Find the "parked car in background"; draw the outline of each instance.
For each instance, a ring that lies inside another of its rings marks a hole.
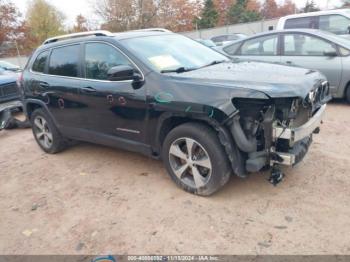
[[[216,47],[216,45],[212,40],[206,39],[196,39],[196,41],[208,47],[212,48]]]
[[[317,29],[334,33],[334,34],[341,35],[349,37],[350,29],[350,9],[339,9],[335,10],[331,10],[315,12],[305,13],[286,16],[279,19],[278,24],[276,30],[290,29],[307,29],[305,28],[313,29]]]
[[[24,93],[24,110],[31,121],[34,137],[43,151],[53,154],[66,148],[68,139],[82,140],[138,152],[162,160],[170,176],[178,186],[189,192],[201,195],[210,195],[225,185],[233,174],[245,178],[249,172],[256,172],[267,166],[272,167],[270,183],[278,183],[283,176],[276,171],[279,165],[294,165],[301,161],[306,154],[311,143],[313,134],[318,132],[329,98],[329,85],[321,73],[300,68],[262,63],[232,63],[228,57],[182,35],[161,31],[143,30],[113,34],[105,31],[87,32],[57,37],[47,40],[35,51],[24,70],[19,84]]]
[[[22,69],[20,67],[11,63],[4,61],[0,61],[0,69],[6,70],[7,71],[18,72]]]
[[[235,33],[233,34],[228,34],[215,36],[210,39],[212,41],[218,46],[221,46],[232,42],[237,40],[242,39],[247,37],[247,35],[239,33]]]
[[[350,104],[350,41],[331,33],[318,30],[307,29],[275,31],[259,34],[222,47],[220,51],[234,58],[238,58],[246,60],[255,60],[268,62],[279,63],[317,70],[323,73],[327,78],[330,84],[331,91],[333,98],[346,98]]]
[[[17,80],[17,74],[6,74],[2,71],[0,69],[0,103],[9,102],[7,101],[15,100],[19,99],[19,94],[16,82]]]

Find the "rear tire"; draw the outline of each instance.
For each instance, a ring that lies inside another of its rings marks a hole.
[[[207,196],[212,194],[224,186],[229,180],[232,171],[225,151],[221,144],[215,131],[203,124],[197,123],[186,123],[175,128],[169,132],[164,141],[162,149],[162,158],[169,175],[178,186],[188,192],[203,196]]]
[[[346,90],[345,94],[345,98],[348,104],[349,103],[350,105],[350,84],[349,84]]]
[[[35,139],[43,151],[50,154],[54,154],[59,152],[65,149],[67,145],[66,141],[60,133],[50,117],[44,110],[39,108],[34,111],[31,115],[31,120],[30,118],[33,134]]]

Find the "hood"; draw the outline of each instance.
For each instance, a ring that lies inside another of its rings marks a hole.
[[[174,78],[202,84],[220,86],[228,88],[246,88],[262,92],[271,98],[286,97],[296,97],[305,98],[312,89],[322,81],[327,79],[317,71],[306,69],[270,63],[242,61],[240,62],[227,62],[187,72],[176,74],[171,74]]]
[[[12,73],[13,74],[7,74],[1,75],[0,73],[0,85],[16,82],[17,78],[17,75]]]

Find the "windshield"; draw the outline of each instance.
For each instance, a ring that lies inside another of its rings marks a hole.
[[[182,72],[196,69],[225,61],[230,61],[227,57],[195,41],[183,36],[175,34],[169,35],[161,35],[127,39],[123,40],[124,44],[130,51],[134,53],[148,65],[155,70],[159,72],[172,72],[170,71]]]
[[[321,31],[323,32],[319,32],[320,35],[325,37],[327,39],[340,45],[341,45],[346,48],[350,49],[350,39],[349,39],[344,36],[339,36],[333,33],[325,31]]]
[[[13,69],[18,68],[17,66],[12,64],[5,61],[0,61],[0,67],[7,69]]]

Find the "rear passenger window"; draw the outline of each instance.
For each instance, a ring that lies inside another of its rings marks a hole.
[[[78,75],[79,53],[80,49],[80,45],[70,45],[72,46],[67,46],[54,49],[53,50],[50,58],[49,69],[49,74],[54,75],[64,76],[71,77],[77,77]]]
[[[32,71],[42,73],[44,73],[46,62],[48,58],[49,52],[50,51],[45,51],[41,53],[40,53],[37,57],[32,67]]]
[[[260,56],[268,56],[277,55],[277,51],[278,35],[267,35],[269,36],[260,37],[245,41],[241,48],[241,55]]]
[[[234,55],[239,47],[240,47],[241,43],[235,43],[237,44],[233,44],[228,46],[223,49],[224,51],[225,52],[230,55]]]

